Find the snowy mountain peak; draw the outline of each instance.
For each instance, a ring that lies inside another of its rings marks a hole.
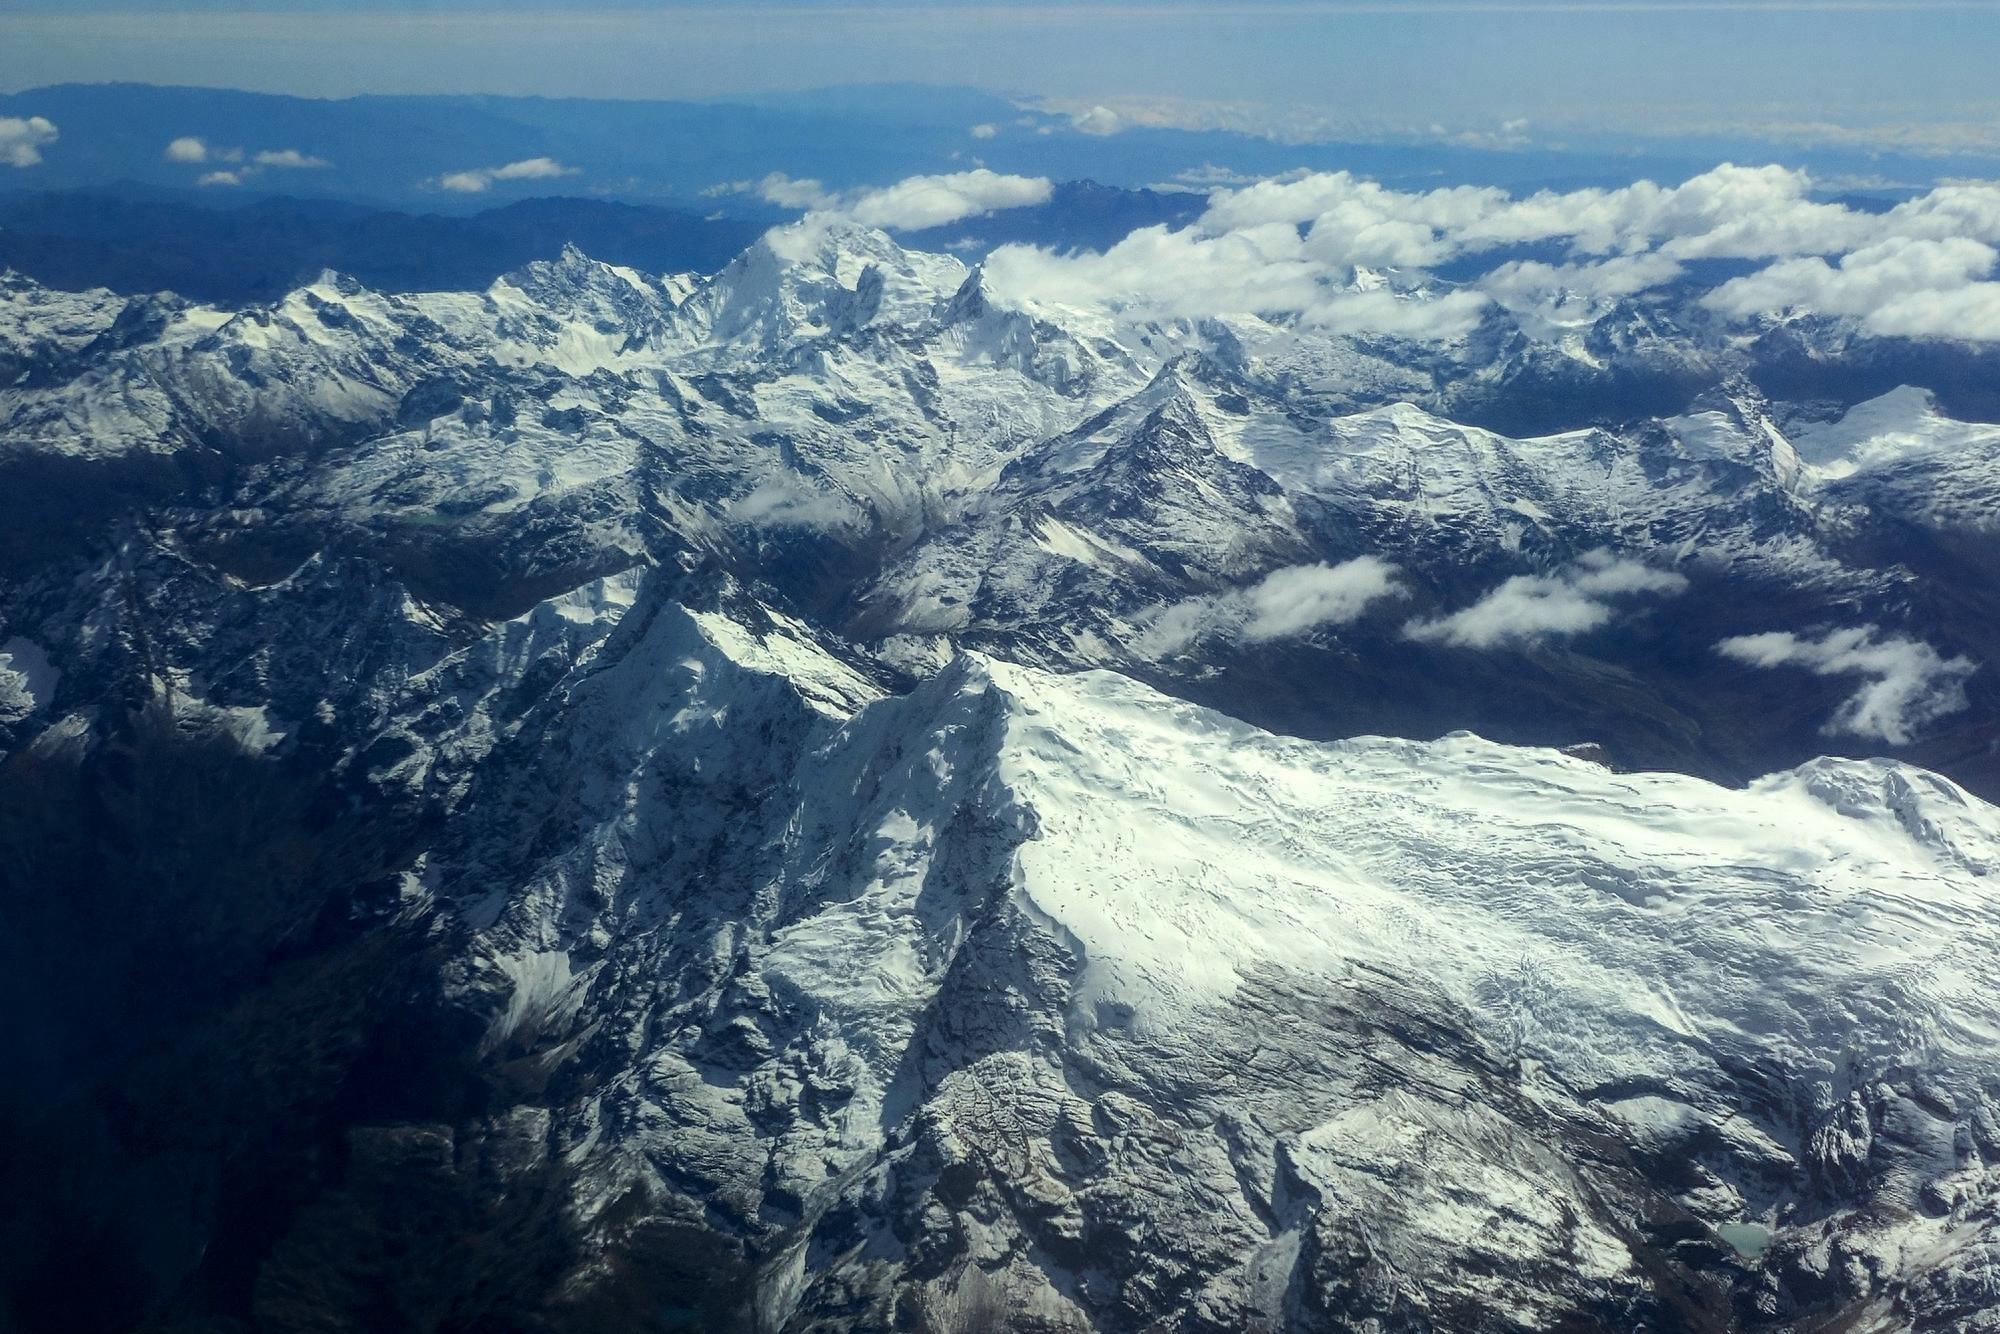
[[[512,303],[524,300],[548,311],[579,319],[587,319],[606,326],[602,331],[644,332],[660,324],[675,302],[660,281],[629,268],[603,263],[591,258],[573,244],[566,243],[558,259],[534,261],[498,279],[488,293],[497,300]]]
[[[883,232],[827,215],[813,214],[796,223],[772,229],[690,298],[684,307],[698,336],[709,342],[770,348],[872,322],[911,325],[927,321],[946,305],[968,276],[964,265],[953,258],[905,251]]]
[[[1811,487],[1795,445],[1775,423],[1769,402],[1752,385],[1733,383],[1697,398],[1687,414],[1665,423],[1691,456],[1727,462],[1754,469],[1786,492],[1804,493]]]
[[[214,1280],[207,1255],[257,1255],[257,1294],[303,1293],[359,1326],[427,1311],[445,1268],[396,1229],[491,1227],[504,1277],[457,1248],[473,1325],[516,1290],[595,1329],[633,1310],[779,1334],[893,1328],[1481,1330],[1979,1329],[2000,1254],[2000,902],[1992,668],[2000,658],[2000,428],[1974,420],[1980,362],[1794,328],[1785,340],[1727,338],[1674,301],[1551,344],[1497,305],[1470,335],[1421,342],[1305,319],[1181,318],[1106,302],[1010,306],[965,266],[835,218],[775,230],[716,275],[659,279],[566,250],[471,292],[376,293],[333,275],[246,309],[6,284],[0,295],[0,870],[32,868],[8,934],[9,1009],[55,1034],[96,1013],[133,1055],[88,1066],[86,1106],[170,1110],[52,1157],[135,1242],[186,1231],[165,1302]],[[1421,278],[1385,269],[1386,288],[1324,296],[1412,303]],[[299,1190],[281,1216],[236,1179]]]
[[[1806,424],[1796,431],[1803,458],[1827,475],[1846,476],[1865,467],[1892,466],[1901,460],[1956,445],[1967,429],[1942,417],[1932,391],[1905,385],[1853,406],[1834,421]]]
[[[1095,1252],[1138,1209],[1151,1243],[1119,1254],[1116,1282],[1071,1284],[1067,1270],[1003,1261],[985,1276],[1012,1304],[1090,1325],[1221,1309],[1236,1326],[1278,1320],[1300,1291],[1356,1329],[1414,1299],[1445,1311],[1505,1300],[1527,1329],[1615,1310],[1640,1323],[1707,1284],[1698,1258],[1645,1258],[1647,1220],[1674,1218],[1687,1236],[1758,1235],[1772,1282],[1803,1282],[1828,1234],[1881,1260],[1871,1289],[1936,1244],[1967,1245],[1990,1230],[1979,1212],[1916,1213],[1936,1192],[1974,1190],[1952,1143],[1985,1133],[1991,1097],[1999,928],[1977,858],[2000,846],[2000,816],[1898,765],[1815,765],[1738,792],[1670,775],[1620,775],[1559,753],[1499,746],[1462,731],[1431,744],[1366,738],[1326,746],[1275,737],[1105,672],[1060,676],[967,653],[910,694],[873,703],[804,746],[780,811],[767,922],[714,1004],[742,1031],[729,1041],[632,1053],[638,1069],[704,1074],[642,1079],[630,1114],[657,1190],[683,1192],[688,1173],[751,1209],[787,1198],[809,1260],[769,1282],[794,1325],[823,1324],[852,1285],[907,1281],[941,1302],[974,1281],[961,1266],[902,1278],[844,1258],[872,1228],[939,1208],[968,1185],[986,1197],[979,1230],[1003,1258],[1069,1242]],[[1313,1240],[1384,1222],[1400,1260],[1395,1290],[1355,1289],[1345,1260]],[[998,1134],[1038,1167],[1032,1194],[981,1152]],[[656,706],[669,716],[710,715],[728,699],[682,673],[687,702]],[[761,1151],[703,1165],[703,1144],[746,1138]],[[845,1113],[828,1124],[804,1089],[830,1086]],[[1693,1153],[1700,1173],[1647,1173]],[[1194,1291],[1161,1284],[1193,1266]],[[574,951],[557,975],[585,976]],[[505,939],[538,938],[520,918]],[[578,1012],[543,1041],[589,1022]]]

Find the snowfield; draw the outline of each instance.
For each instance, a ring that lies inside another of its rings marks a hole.
[[[644,776],[612,821],[583,836],[595,877],[628,887],[578,900],[573,853],[487,932],[488,976],[534,977],[539,1046],[585,1043],[617,988],[684,957],[738,960],[670,1012],[708,1018],[620,1042],[631,1074],[557,1119],[576,1159],[644,1191],[724,1201],[783,1251],[761,1285],[768,1328],[806,1328],[1000,1299],[1057,1329],[1165,1320],[1198,1328],[1365,1327],[1422,1312],[1440,1328],[1540,1329],[1575,1319],[1638,1328],[1680,1302],[1783,1312],[1789,1276],[1853,1256],[1849,1302],[1913,1290],[1941,1263],[1973,1286],[1991,1281],[2000,1049],[2000,813],[1940,777],[1894,762],[1820,760],[1737,789],[1454,734],[1429,743],[1372,738],[1317,744],[1273,736],[1105,671],[1061,675],[968,654],[902,697],[874,698],[802,628],[661,610],[625,660],[671,671],[607,665],[578,685],[581,737],[616,728],[563,763]],[[677,880],[698,864],[732,869],[689,901],[635,935],[585,907]],[[1661,1269],[1653,1233],[1675,1218],[1712,1253]],[[791,759],[718,750],[715,730],[789,740]],[[712,793],[749,780],[762,795],[732,823],[714,826]],[[489,986],[506,1031],[520,1029],[525,980]],[[1948,1328],[1968,1311],[1961,1296],[1928,1309]],[[1352,1246],[1376,1257],[1358,1288]]]

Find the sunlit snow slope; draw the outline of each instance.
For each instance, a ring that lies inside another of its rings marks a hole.
[[[637,638],[579,683],[529,777],[495,766],[510,818],[430,864],[427,882],[501,911],[478,935],[469,983],[498,1043],[554,1070],[552,1144],[587,1180],[585,1226],[608,1246],[635,1192],[670,1217],[708,1216],[765,1328],[978,1327],[1004,1310],[1020,1328],[1778,1328],[1871,1309],[1894,1327],[1969,1329],[1993,1280],[2000,1016],[2000,813],[1937,776],[1886,761],[1818,761],[1738,790],[1479,740],[1302,742],[1269,735],[1103,671],[1067,676],[965,656],[905,696],[876,699],[801,628],[643,609]],[[644,1027],[628,1027],[634,990],[659,997]],[[573,803],[608,780],[624,798]]]

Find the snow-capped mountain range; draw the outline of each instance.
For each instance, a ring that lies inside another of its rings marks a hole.
[[[2000,1330],[2000,732],[2000,427],[1980,422],[1981,347],[1872,336],[1842,317],[1724,321],[1692,277],[1551,318],[1495,305],[1443,340],[1017,298],[981,270],[836,218],[808,216],[711,275],[650,276],[569,252],[474,292],[383,295],[331,273],[266,308],[0,287],[0,865],[19,916],[0,959],[32,1097],[5,1106],[24,1194],[59,1224],[13,1240],[5,1274],[25,1324],[56,1308],[100,1325],[568,1329]],[[1452,284],[1418,271],[1350,268],[1339,293],[1408,304],[1451,299]]]

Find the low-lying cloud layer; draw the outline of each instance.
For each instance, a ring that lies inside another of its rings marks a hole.
[[[1768,261],[1764,269],[1718,287],[1708,304],[1728,318],[1743,319],[1801,308],[1856,318],[1872,333],[2000,339],[2000,285],[1987,281],[2000,239],[2000,183],[1947,184],[1883,212],[1866,212],[1814,198],[1805,172],[1724,165],[1673,187],[1642,181],[1627,187],[1513,196],[1493,187],[1453,187],[1424,192],[1396,191],[1344,172],[1302,174],[1213,191],[1207,212],[1188,228],[1142,228],[1102,254],[1064,254],[1028,246],[1003,246],[988,259],[989,291],[1017,301],[1058,305],[1114,305],[1142,315],[1169,317],[1265,315],[1331,328],[1447,340],[1469,332],[1492,305],[1554,322],[1593,319],[1607,303],[1676,280],[1694,260]],[[1465,286],[1427,279],[1425,269],[1486,253],[1496,256],[1492,270]],[[1503,260],[1509,248],[1554,243],[1568,252],[1562,262]],[[1386,285],[1366,271],[1399,270],[1406,278]]]
[[[1573,568],[1553,575],[1511,577],[1473,605],[1441,618],[1414,621],[1405,627],[1405,635],[1416,640],[1474,649],[1518,646],[1592,631],[1612,621],[1615,601],[1643,594],[1675,595],[1686,590],[1687,580],[1681,575],[1601,550],[1584,554]]]
[[[753,194],[780,207],[843,215],[861,224],[888,230],[919,230],[948,224],[992,211],[1047,203],[1054,186],[1048,178],[1007,175],[982,168],[962,172],[911,177],[890,186],[841,192],[829,191],[821,181],[772,173],[759,180],[733,182],[710,189],[709,194]]]
[[[1282,568],[1245,588],[1185,600],[1164,608],[1145,628],[1136,647],[1151,655],[1172,653],[1205,636],[1218,635],[1243,642],[1256,643],[1294,637],[1321,626],[1345,624],[1357,619],[1371,603],[1399,592],[1395,568],[1375,557],[1364,556],[1335,565],[1318,564]]]
[[[1851,252],[1834,264],[1815,256],[1783,261],[1756,274],[1725,283],[1705,299],[1707,304],[1736,318],[1791,309],[1858,318],[1865,331],[1880,335],[1945,335],[1976,339],[2000,339],[2000,282],[1985,281],[2000,254],[1983,242],[1961,237],[1945,239],[1890,238]]]
[[[1730,638],[1715,646],[1726,658],[1764,668],[1798,667],[1822,676],[1860,676],[1865,683],[1841,705],[1823,731],[1883,740],[1898,745],[1910,743],[1924,725],[1968,707],[1964,683],[1977,667],[1966,657],[1945,658],[1929,645],[1902,636],[1884,637],[1875,625],[1829,631],[1818,639],[1803,638],[1789,632],[1773,632]]]
[[[58,140],[58,129],[54,123],[41,116],[25,117],[0,117],[0,163],[15,168],[29,168],[40,164],[42,160],[40,149]]]

